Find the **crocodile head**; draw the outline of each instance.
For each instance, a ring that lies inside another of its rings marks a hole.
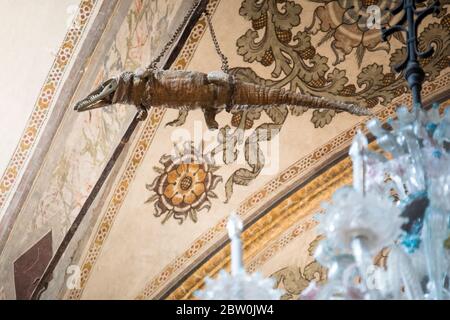
[[[85,98],[81,100],[75,105],[74,109],[80,112],[94,109],[99,108],[117,103],[126,103],[128,99],[127,92],[129,92],[129,85],[132,84],[132,73],[126,71],[117,77],[109,79],[102,83],[93,91]]]

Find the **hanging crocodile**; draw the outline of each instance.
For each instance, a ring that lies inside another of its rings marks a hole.
[[[266,87],[238,80],[228,72],[228,61],[219,46],[209,14],[205,13],[206,19],[216,51],[222,62],[222,72],[216,71],[207,74],[198,72],[189,71],[157,70],[157,64],[174,42],[180,33],[187,20],[198,4],[196,0],[188,13],[162,51],[146,69],[134,72],[125,72],[117,77],[106,81],[84,99],[75,104],[75,110],[80,112],[119,103],[135,105],[139,111],[138,119],[142,120],[146,117],[148,109],[152,107],[165,107],[177,109],[181,111],[188,111],[199,108],[203,111],[207,127],[211,129],[218,129],[218,124],[215,118],[218,113],[225,109],[229,112],[236,110],[284,105],[290,105],[318,109],[328,109],[347,112],[358,115],[372,115],[368,109],[352,104],[324,99],[281,89]]]
[[[156,70],[146,69],[138,72],[125,72],[115,78],[107,80],[88,96],[76,104],[75,109],[80,112],[119,103],[135,105],[141,111],[141,118],[145,118],[147,111],[150,107],[165,107],[188,111],[200,108],[204,113],[206,124],[209,129],[218,129],[218,124],[214,117],[224,109],[228,111],[257,107],[268,107],[278,105],[292,105],[310,108],[339,110],[358,115],[371,115],[370,111],[357,105],[331,101],[282,89],[266,87],[238,80],[232,75],[219,71],[211,72],[207,74],[198,72],[188,71]]]

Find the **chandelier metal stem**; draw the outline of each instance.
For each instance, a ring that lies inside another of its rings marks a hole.
[[[382,29],[382,40],[386,42],[389,36],[396,32],[406,32],[407,40],[406,39],[407,54],[406,59],[400,64],[394,67],[396,72],[404,71],[404,75],[412,94],[413,106],[422,106],[421,88],[425,78],[425,73],[420,64],[419,59],[429,58],[435,51],[431,46],[423,52],[419,50],[419,44],[417,35],[418,31],[418,27],[424,18],[431,14],[439,12],[440,4],[438,0],[434,1],[430,6],[424,9],[417,10],[417,5],[426,1],[424,0],[402,0],[400,4],[390,12],[394,15],[400,15],[400,19],[393,27],[386,29]]]

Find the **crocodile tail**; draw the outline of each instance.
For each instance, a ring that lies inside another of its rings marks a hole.
[[[237,105],[253,105],[257,106],[270,105],[287,105],[300,106],[315,109],[327,109],[345,111],[357,115],[372,115],[372,113],[366,108],[356,105],[337,101],[333,101],[323,98],[315,97],[283,89],[284,88],[272,88],[238,81],[235,86],[233,103]]]

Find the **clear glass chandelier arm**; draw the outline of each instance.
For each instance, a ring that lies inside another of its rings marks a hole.
[[[428,195],[432,205],[434,208],[439,209],[445,212],[450,217],[450,159],[446,159],[445,163],[448,164],[439,168],[438,174],[435,178],[430,180],[430,184],[428,192]]]
[[[434,132],[433,137],[436,140],[438,144],[445,148],[445,147],[447,143],[449,150],[447,151],[450,151],[450,107],[447,107],[447,108],[444,113],[444,117],[439,124]]]
[[[333,281],[328,283],[327,283],[317,295],[316,299],[319,300],[331,300],[344,299],[345,297],[345,288],[341,285],[343,284],[339,283]]]
[[[443,294],[445,275],[446,259],[441,249],[448,232],[448,216],[442,211],[429,207],[426,212],[423,231],[423,244],[425,253],[427,269],[429,281],[430,298],[440,300],[444,298]]]
[[[194,294],[200,299],[225,300],[279,300],[284,291],[278,289],[274,289],[274,281],[263,277],[260,273],[247,274],[243,268],[242,257],[242,252],[240,236],[244,225],[236,213],[232,213],[228,221],[227,226],[228,233],[231,240],[232,253],[232,275],[222,270],[219,273],[217,280],[209,279],[205,279],[205,289],[202,291],[198,291]]]
[[[365,243],[365,239],[361,237],[357,237],[352,240],[351,245],[354,257],[359,270],[359,273],[361,277],[363,282],[366,283],[367,281],[367,276],[370,266],[372,266],[372,258],[369,253],[369,249],[367,247]]]
[[[410,174],[411,166],[410,159],[409,155],[406,154],[393,159],[388,162],[385,167],[385,171],[396,185],[396,190],[400,197],[400,199],[407,197],[407,193],[414,189],[410,181]]]
[[[388,265],[387,267],[390,274],[391,285],[394,295],[394,299],[399,299],[401,294],[401,288],[403,285],[406,298],[410,300],[418,300],[423,299],[424,295],[421,284],[415,271],[413,268],[410,258],[405,252],[396,246],[391,249],[388,259]]]
[[[388,259],[387,264],[387,280],[386,284],[388,289],[386,291],[391,293],[393,300],[398,300],[402,298],[401,293],[402,295],[402,283],[399,270],[400,266],[398,265],[397,260],[395,249],[391,249]]]
[[[251,294],[248,294],[245,290],[245,286],[242,280],[244,280],[243,277],[236,276],[236,273],[235,275],[231,275],[241,280],[234,281],[230,283],[231,289],[231,297],[233,297],[233,299],[240,300],[245,300],[246,297],[251,297]]]
[[[407,197],[407,194],[405,188],[405,184],[404,184],[402,179],[399,177],[395,175],[391,175],[390,177],[392,180],[392,184],[393,188],[397,193],[399,198],[402,199]],[[389,187],[389,185],[386,186]]]
[[[418,139],[413,130],[414,130],[412,125],[405,127],[405,129],[400,131],[399,134],[398,139],[404,142],[407,147],[410,158],[411,164],[411,170],[409,179],[411,188],[409,192],[413,193],[425,190],[426,188],[425,172],[424,171],[423,156],[420,144]]]
[[[349,151],[349,154],[351,157],[353,165],[353,186],[356,191],[365,194],[366,190],[366,155],[368,142],[366,137],[362,133],[359,129],[353,141]]]
[[[377,142],[380,147],[386,151],[392,154],[393,157],[397,157],[405,154],[405,150],[397,142],[394,136],[390,133],[382,128],[381,122],[377,119],[372,119],[368,121],[366,125],[369,131],[377,138]]]
[[[348,266],[342,271],[342,275],[341,276],[343,285],[348,287],[349,286],[354,285],[355,281],[355,280],[360,274],[358,266],[355,263]]]

